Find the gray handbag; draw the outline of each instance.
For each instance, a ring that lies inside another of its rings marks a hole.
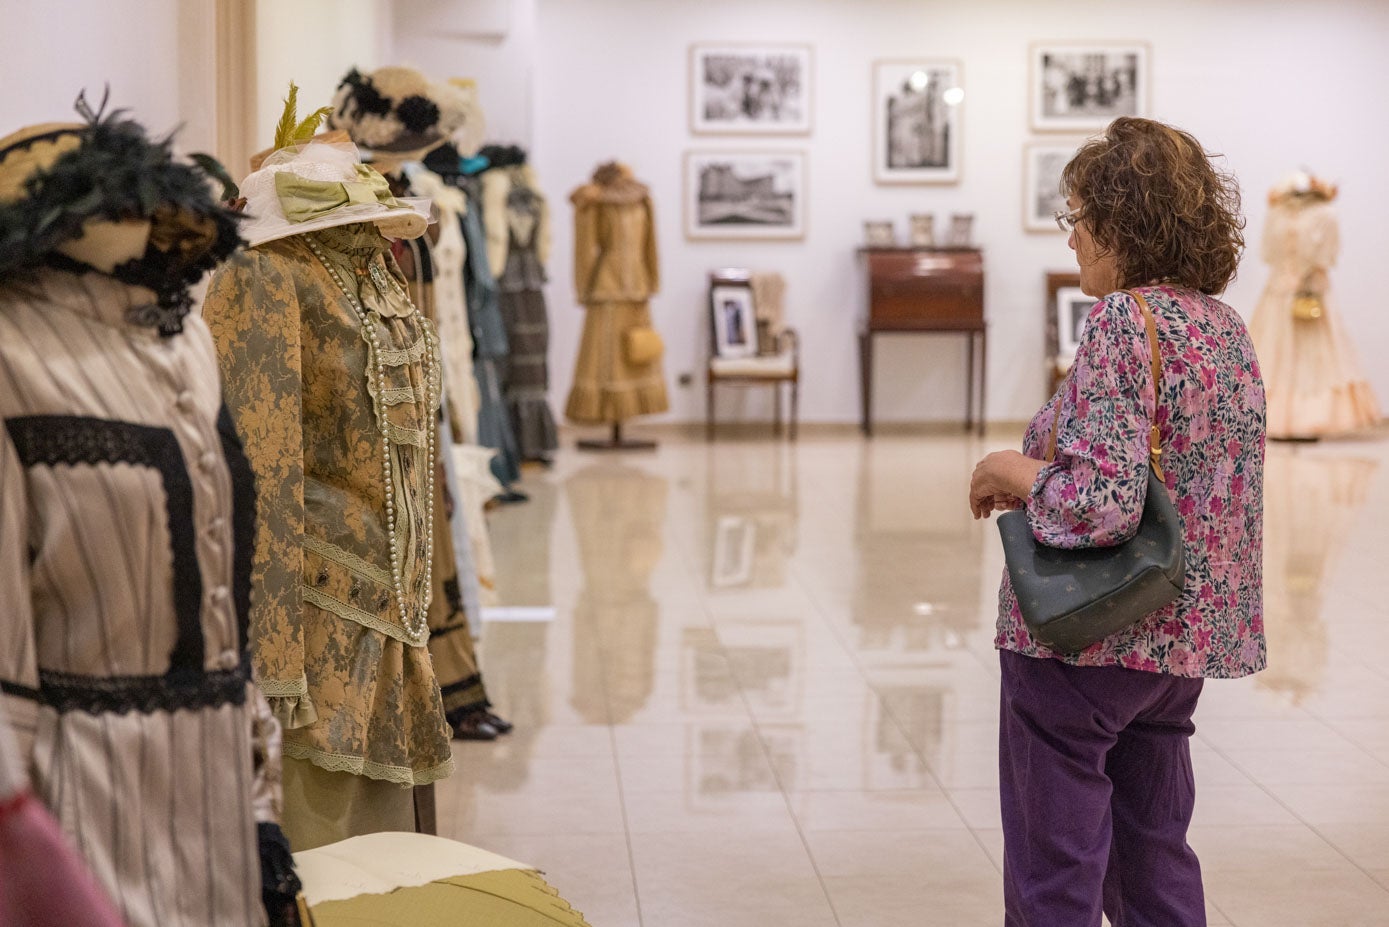
[[[1038,543],[1022,510],[1001,514],[998,520],[1008,570],[1024,621],[1033,638],[1055,651],[1075,653],[1135,623],[1178,598],[1183,590],[1185,565],[1181,521],[1165,485],[1160,464],[1159,428],[1154,423],[1150,429],[1150,464],[1144,509],[1135,536],[1112,547],[1061,550]],[[1127,290],[1137,300],[1145,320],[1150,348],[1155,401],[1161,397],[1161,364],[1155,322],[1143,296]],[[1054,423],[1046,460],[1051,462],[1055,457],[1056,427]]]

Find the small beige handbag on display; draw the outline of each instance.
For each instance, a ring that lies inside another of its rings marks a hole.
[[[654,328],[642,326],[629,329],[623,333],[623,345],[624,355],[628,363],[634,366],[643,366],[653,362],[662,356],[664,349],[663,339]]]

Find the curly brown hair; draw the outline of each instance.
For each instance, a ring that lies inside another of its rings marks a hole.
[[[1103,135],[1084,144],[1062,171],[1062,192],[1081,201],[1077,219],[1084,222],[1097,245],[1116,258],[1122,288],[1161,281],[1217,295],[1234,279],[1244,244],[1239,185],[1233,175],[1216,169],[1209,155],[1191,134],[1153,120],[1122,116],[1113,121]]]

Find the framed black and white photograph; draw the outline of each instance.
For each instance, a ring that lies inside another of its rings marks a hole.
[[[960,159],[961,105],[964,97],[961,63],[948,59],[877,61],[873,66],[874,155],[873,176],[877,183],[956,183],[960,178]]]
[[[1067,211],[1066,199],[1060,192],[1061,172],[1083,142],[1070,141],[1043,144],[1029,144],[1024,146],[1024,198],[1023,223],[1025,230],[1039,232],[1063,232],[1055,218],[1057,211]]]
[[[733,622],[719,629],[718,637],[725,649],[729,666],[738,680],[741,693],[747,704],[759,718],[796,718],[801,707],[806,675],[804,627],[795,621],[763,621],[749,620]]]
[[[1058,338],[1058,357],[1066,359],[1074,359],[1082,338],[1087,317],[1098,301],[1093,297],[1087,295],[1078,287],[1063,287],[1057,290],[1054,306]]]
[[[1031,47],[1031,125],[1037,131],[1080,131],[1101,130],[1117,116],[1147,116],[1149,108],[1148,44],[1134,42],[1109,43],[1034,43]]]
[[[756,321],[751,288],[744,286],[713,286],[710,291],[715,356],[722,358],[734,358],[754,356],[757,352]]]
[[[776,44],[718,44],[693,44],[690,51],[690,92],[691,132],[698,134],[808,134],[811,127],[812,52],[810,45]]]
[[[702,151],[687,153],[685,168],[685,225],[687,237],[694,239],[789,239],[803,237],[805,228],[805,156],[803,152],[731,152]]]

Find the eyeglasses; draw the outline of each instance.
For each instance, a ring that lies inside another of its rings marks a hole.
[[[1071,211],[1059,210],[1054,213],[1054,218],[1059,228],[1064,232],[1069,233],[1073,232],[1080,217],[1080,211]]]

